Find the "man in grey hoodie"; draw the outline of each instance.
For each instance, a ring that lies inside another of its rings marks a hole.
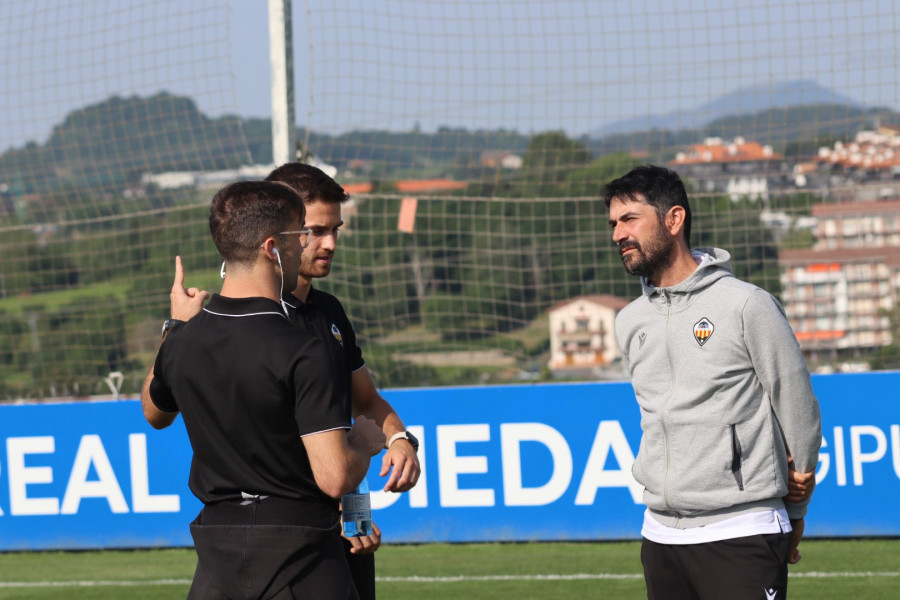
[[[642,438],[632,473],[644,487],[645,515],[642,530],[642,560],[649,598],[716,598],[781,600],[787,593],[787,564],[796,562],[821,442],[820,412],[801,351],[779,303],[768,292],[734,277],[728,252],[717,248],[689,248],[691,210],[684,186],[676,172],[651,165],[640,167],[609,183],[603,191],[613,235],[627,273],[640,276],[644,293],[621,311],[616,320],[616,336],[630,375],[641,414]]]

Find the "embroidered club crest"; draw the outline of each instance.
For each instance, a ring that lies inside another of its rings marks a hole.
[[[334,323],[331,326],[331,332],[333,336],[343,348],[342,335],[338,327]]]
[[[703,346],[713,333],[715,328],[713,324],[708,319],[704,317],[693,326],[693,336],[700,346]]]

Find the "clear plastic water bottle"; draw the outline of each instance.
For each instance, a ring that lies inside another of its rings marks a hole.
[[[343,529],[345,537],[364,536],[372,535],[372,521],[370,491],[366,478],[364,477],[357,488],[342,497]]]

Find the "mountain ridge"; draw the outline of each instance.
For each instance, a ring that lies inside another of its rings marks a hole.
[[[638,117],[614,121],[597,127],[590,132],[589,137],[595,139],[614,134],[620,134],[657,129],[670,130],[698,129],[714,121],[729,117],[738,117],[771,109],[813,105],[844,105],[862,110],[865,106],[849,97],[822,86],[812,79],[797,79],[778,83],[773,86],[762,84],[746,86],[709,101],[693,109],[674,110],[664,114],[647,117]]]

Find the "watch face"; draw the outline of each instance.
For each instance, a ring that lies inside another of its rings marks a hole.
[[[183,321],[176,319],[171,319],[171,318],[164,321],[162,328],[162,334],[164,338],[168,330],[178,324],[182,323]]]
[[[419,442],[417,438],[411,433],[408,431],[406,431],[406,436],[408,440],[411,444],[416,452],[418,451],[419,447]]]

